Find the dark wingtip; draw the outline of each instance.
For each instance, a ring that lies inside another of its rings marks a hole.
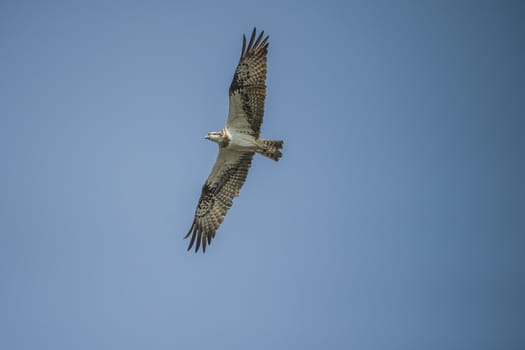
[[[243,33],[243,43],[241,53],[240,60],[244,56],[246,48],[246,37]]]
[[[255,38],[256,30],[255,26],[254,28],[251,35],[246,52],[247,53],[249,53],[253,46]]]
[[[264,34],[264,31],[262,31],[257,38],[253,46],[254,48],[258,48],[259,44],[260,44]]]
[[[197,234],[193,234],[193,235],[190,242],[188,249],[189,250],[191,249],[195,241],[196,235]]]
[[[202,232],[201,230],[198,230],[197,235],[197,239],[196,243],[195,252],[198,252],[199,248],[200,248]]]
[[[254,27],[248,41],[245,34],[243,34],[243,42],[240,59],[241,60],[246,56],[253,53],[264,52],[266,51],[269,44],[268,41],[269,35],[264,36],[264,30],[260,32],[257,37],[257,30],[255,26]]]
[[[187,239],[193,230],[193,229],[195,225],[195,219],[194,222],[193,222],[191,227],[190,228],[190,229],[186,235],[185,234],[184,239]]]
[[[192,236],[188,247],[187,250],[188,251],[191,249],[194,243],[196,237],[196,233],[197,229],[195,219],[189,231],[184,238],[185,239],[187,239],[192,233]]]
[[[202,250],[203,254],[204,254],[206,250],[206,246],[207,240],[205,236],[202,243]]]

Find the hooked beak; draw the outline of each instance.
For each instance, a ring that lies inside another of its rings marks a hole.
[[[207,139],[210,139],[209,135],[207,135],[203,138]]]

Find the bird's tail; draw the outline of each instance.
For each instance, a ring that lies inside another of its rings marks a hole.
[[[261,139],[257,141],[258,147],[256,151],[258,153],[275,161],[278,161],[282,155],[281,151],[284,143],[285,142],[281,140],[277,141],[273,140],[267,140]]]

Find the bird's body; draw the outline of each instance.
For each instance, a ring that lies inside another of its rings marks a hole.
[[[257,140],[253,136],[243,133],[241,133],[232,128],[231,132],[226,126],[224,129],[226,134],[230,141],[230,145],[231,149],[242,151],[255,151],[257,148]]]
[[[239,63],[229,90],[230,100],[230,108],[226,125],[220,132],[209,132],[205,138],[219,145],[219,152],[214,166],[203,187],[192,225],[185,239],[191,235],[188,251],[196,241],[195,252],[202,245],[204,252],[223,220],[232,203],[234,197],[238,196],[241,188],[244,183],[253,158],[256,152],[277,162],[282,155],[283,141],[275,141],[260,139],[259,135],[264,113],[264,102],[266,94],[266,61],[268,42],[268,37],[263,39],[263,32],[256,38],[256,32],[255,27],[247,47],[246,39],[243,35],[243,46]]]
[[[253,136],[243,133],[238,132],[234,129],[230,130],[226,127],[219,132],[212,132],[208,134],[205,138],[211,141],[218,143],[220,147],[224,147],[231,150],[242,151],[250,151],[254,152],[257,148],[257,144],[256,140]]]

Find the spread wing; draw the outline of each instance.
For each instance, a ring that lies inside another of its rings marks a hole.
[[[254,29],[247,47],[246,44],[246,38],[243,34],[243,45],[240,60],[234,75],[229,91],[230,107],[226,127],[259,138],[260,128],[263,120],[266,91],[266,87],[265,83],[267,70],[267,61],[268,35],[263,39],[264,31],[262,31],[256,39],[256,29]]]
[[[184,238],[191,237],[188,249],[189,251],[196,241],[195,253],[197,252],[201,244],[204,252],[208,243],[209,245],[216,232],[233,202],[233,198],[238,196],[247,176],[254,154],[253,152],[241,152],[229,150],[221,147],[214,166],[202,189],[202,191],[191,228]]]

